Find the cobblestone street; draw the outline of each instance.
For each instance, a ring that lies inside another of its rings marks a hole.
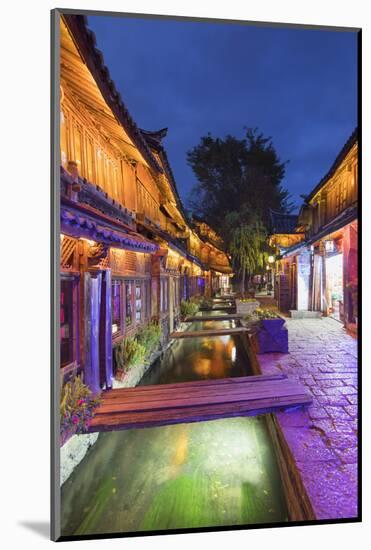
[[[285,355],[274,353],[257,356],[263,374],[283,373],[303,384],[313,397],[313,404],[306,410],[276,414],[296,462],[315,512],[317,519],[349,518],[357,516],[357,340],[348,334],[339,322],[329,318],[321,319],[287,319],[286,323],[289,333],[289,354]]]

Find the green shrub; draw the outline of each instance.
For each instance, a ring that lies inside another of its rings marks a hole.
[[[117,367],[125,371],[129,370],[133,366],[143,363],[146,355],[146,351],[145,346],[140,343],[136,338],[131,337],[127,337],[116,347],[115,351],[115,355]]]
[[[82,381],[80,376],[76,376],[75,378],[65,383],[61,390],[60,411],[60,424],[62,444],[71,433],[82,433],[86,432],[94,415],[94,410],[100,402],[100,397],[93,395],[91,391]]]
[[[140,329],[136,336],[137,341],[144,346],[147,355],[153,353],[157,348],[159,344],[161,336],[161,328],[158,322],[151,322],[150,324]]]
[[[180,312],[182,317],[191,316],[195,315],[198,312],[199,308],[199,304],[194,300],[182,300],[181,303],[180,308]]]
[[[244,318],[246,321],[257,322],[262,320],[273,319],[279,319],[280,315],[274,311],[272,310],[261,308],[257,308],[254,312],[245,316]]]

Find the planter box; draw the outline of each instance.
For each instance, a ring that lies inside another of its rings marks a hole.
[[[256,350],[258,354],[275,352],[282,353],[288,353],[288,331],[285,326],[285,320],[281,318],[276,319],[267,319],[261,321],[256,335]]]
[[[275,319],[265,319],[261,321],[261,325],[263,329],[272,334],[274,334],[280,331],[284,325],[286,321],[282,318],[277,318]]]
[[[240,300],[236,299],[236,313],[238,314],[245,315],[249,315],[253,313],[256,309],[260,307],[260,302],[256,301],[247,302],[243,302]]]

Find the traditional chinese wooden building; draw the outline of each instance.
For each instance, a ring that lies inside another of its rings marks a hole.
[[[62,15],[60,31],[60,157],[61,167],[60,190],[61,195],[60,212],[61,235],[60,242],[61,285],[60,291],[61,374],[65,377],[83,370],[85,382],[94,390],[111,386],[113,373],[112,350],[123,338],[135,334],[139,327],[153,319],[161,322],[163,338],[167,338],[177,322],[181,300],[212,292],[208,281],[228,265],[228,259],[221,250],[211,265],[202,260],[202,240],[189,222],[178,194],[174,177],[162,142],[167,130],[154,132],[141,130],[130,115],[105,66],[102,54],[96,47],[94,34],[88,28],[85,16]]]
[[[271,233],[268,244],[275,250],[277,261],[270,269],[274,271],[273,277],[274,289],[274,295],[281,311],[288,311],[292,309],[297,309],[298,305],[298,265],[299,261],[295,252],[300,249],[300,243],[302,243],[305,237],[305,233],[298,228],[298,216],[272,211],[270,211],[270,215]]]
[[[296,221],[287,235],[287,248],[282,246],[281,237],[274,228],[270,239],[272,243],[279,244],[279,255],[276,263],[277,297],[281,310],[315,311],[343,322],[350,330],[356,330],[358,319],[358,213],[358,142],[356,129],[347,141],[328,172],[307,196]],[[297,239],[296,243],[290,243],[291,238]]]
[[[198,252],[202,262],[208,269],[208,275],[205,282],[208,296],[220,291],[223,293],[231,291],[231,279],[233,275],[232,270],[228,256],[223,249],[224,245],[223,241],[217,233],[204,221],[193,215],[192,218],[192,225],[198,238],[199,244]]]

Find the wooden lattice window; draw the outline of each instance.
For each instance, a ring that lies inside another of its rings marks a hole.
[[[61,269],[66,270],[70,270],[74,268],[76,247],[77,243],[76,239],[65,236],[67,235],[62,235],[60,246],[60,259]]]
[[[126,280],[125,283],[125,327],[126,329],[130,328],[133,324],[134,320],[133,309],[134,285],[134,280]]]
[[[122,321],[122,303],[123,299],[122,292],[122,281],[114,279],[112,282],[111,291],[112,315],[112,334],[121,333]]]
[[[64,367],[78,360],[78,304],[79,300],[78,293],[79,278],[68,274],[61,275],[60,286],[60,324],[59,328],[60,336],[60,359],[61,367]]]
[[[136,271],[136,253],[131,251],[125,251],[125,269],[129,271],[134,272]]]
[[[135,288],[135,317],[136,323],[140,323],[142,319],[143,311],[143,291],[142,282],[140,281],[136,281]]]
[[[137,253],[136,256],[136,273],[139,274],[144,274],[145,272],[145,258],[144,260],[145,255],[141,253]]]

